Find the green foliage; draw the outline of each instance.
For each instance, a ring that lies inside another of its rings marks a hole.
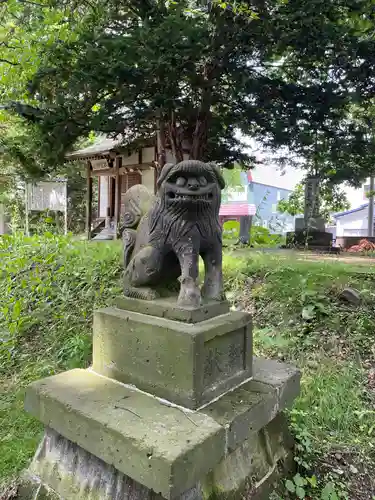
[[[320,201],[319,210],[320,214],[327,222],[333,213],[335,213],[349,209],[349,203],[345,192],[337,186],[331,184],[324,180],[320,184]],[[277,209],[282,213],[287,213],[293,216],[299,215],[304,213],[305,197],[304,183],[300,183],[296,187],[287,200],[280,200]]]
[[[237,131],[253,136],[274,147],[285,145],[305,160],[306,169],[319,167],[323,175],[335,179],[363,177],[373,164],[374,144],[368,140],[367,129],[361,121],[353,120],[349,111],[353,101],[359,104],[371,94],[374,42],[368,30],[373,15],[369,2],[355,2],[314,0],[307,7],[302,0],[291,2],[276,0],[249,6],[248,2],[155,1],[95,0],[88,2],[44,0],[40,2],[10,1],[2,3],[3,22],[0,33],[0,42],[4,53],[0,62],[0,98],[7,108],[14,111],[29,123],[31,140],[28,144],[6,139],[5,144],[7,152],[16,156],[26,168],[28,155],[42,163],[44,171],[49,171],[82,136],[87,136],[92,130],[122,136],[124,145],[139,144],[154,137],[157,130],[161,142],[170,142],[177,156],[181,158],[183,139],[189,139],[191,157],[211,160],[229,166],[237,162],[242,166],[253,164],[254,158],[244,153]],[[353,96],[352,87],[359,90]]]
[[[228,203],[230,200],[231,193],[237,193],[245,191],[245,187],[242,181],[241,176],[241,169],[237,166],[232,169],[227,169],[223,170],[223,175],[225,182],[225,187],[222,193],[222,203]]]
[[[0,424],[2,430],[0,442],[2,451],[0,462],[0,476],[2,480],[21,470],[34,453],[41,431],[41,425],[23,411],[24,386],[33,380],[70,368],[87,366],[91,359],[92,327],[92,315],[94,307],[106,304],[112,297],[120,293],[120,247],[116,245],[108,246],[99,244],[73,241],[69,238],[59,237],[47,234],[41,237],[28,238],[18,234],[12,236],[3,236],[0,240]]]
[[[75,11],[69,11],[66,4],[62,1],[59,7],[51,8],[51,2],[44,0],[37,2],[21,2],[17,0],[8,0],[0,5],[1,22],[0,27],[0,44],[1,48],[0,69],[0,97],[2,102],[6,98],[15,98],[22,95],[26,96],[27,84],[43,60],[43,52],[39,50],[42,45],[47,49],[59,41],[73,40],[77,35],[74,29],[75,23],[82,15],[82,8]]]
[[[274,247],[282,243],[282,236],[275,234],[270,234],[269,230],[260,226],[252,225],[250,232],[250,244],[256,247]],[[223,234],[224,242],[229,241],[229,240],[234,243],[238,243],[240,224],[238,221],[225,221],[223,225]]]
[[[35,125],[27,123],[19,117],[13,116],[0,110],[0,172],[7,172],[18,177],[33,176],[37,176],[43,169],[42,159],[44,147],[42,139],[38,130]],[[59,165],[55,161],[54,168]]]
[[[7,102],[14,99],[21,99],[26,101],[30,104],[36,104],[37,100],[30,99],[28,92],[28,85],[32,77],[41,65],[49,47],[62,41],[73,40],[76,36],[75,26],[78,19],[82,19],[82,8],[70,12],[65,4],[51,9],[50,2],[43,0],[36,2],[21,2],[17,0],[9,0],[0,3],[0,119],[0,173],[7,166],[11,165],[19,176],[25,174],[35,176],[54,170],[60,163],[57,157],[51,158],[48,170],[44,160],[48,154],[44,140],[34,122],[27,123],[24,119],[6,112],[2,109]]]
[[[229,239],[237,241],[239,237],[240,222],[236,221],[225,221],[223,224],[223,238],[225,239]]]
[[[269,230],[260,226],[253,225],[251,228],[251,233],[250,242],[253,246],[258,247],[256,246],[273,247],[282,244],[282,236],[275,234],[271,234]]]
[[[315,475],[307,478],[303,477],[298,473],[293,477],[293,480],[286,480],[285,486],[289,493],[294,494],[296,498],[303,499],[306,497],[306,486],[311,486],[316,489],[317,480]]]
[[[301,487],[305,493],[304,498],[322,499],[354,498],[355,484],[363,481],[363,477],[346,471],[349,466],[336,463],[335,453],[340,450],[355,458],[357,468],[374,456],[374,450],[372,436],[374,432],[372,402],[373,394],[366,390],[366,373],[373,357],[372,351],[373,303],[368,294],[375,275],[365,273],[366,262],[356,269],[353,264],[343,264],[297,261],[268,255],[267,268],[262,268],[266,257],[252,256],[243,273],[251,276],[252,299],[247,295],[249,291],[238,288],[242,301],[255,311],[254,320],[257,327],[255,334],[256,353],[292,361],[301,367],[303,374],[301,396],[290,413],[292,428],[297,441],[296,458],[298,473],[304,484],[298,484],[291,478],[287,484],[280,485],[279,494],[273,498],[302,498]],[[355,308],[349,306],[339,298],[341,290],[346,286],[357,288],[363,298],[361,307]],[[320,461],[324,464],[328,462],[333,464],[330,470],[320,465]],[[314,484],[309,483],[314,475],[318,481]],[[313,313],[306,315],[306,308]]]
[[[304,199],[305,201],[304,187],[302,183],[299,183],[290,195],[288,199],[283,199],[278,202],[277,210],[282,213],[287,213],[293,216],[303,214],[304,210]]]
[[[28,238],[18,235],[11,237],[1,237],[0,244],[1,265],[0,272],[1,299],[0,314],[0,328],[2,340],[0,348],[0,371],[6,374],[15,368],[21,360],[35,362],[35,355],[27,352],[27,344],[32,341],[35,347],[39,346],[42,359],[45,353],[43,345],[47,343],[53,349],[57,344],[63,353],[66,348],[65,343],[68,342],[72,353],[71,338],[79,334],[85,337],[90,334],[93,306],[120,291],[119,284],[120,262],[113,252],[108,256],[108,247],[92,244],[74,243],[69,239],[46,234],[41,238]],[[61,354],[58,359],[64,360],[65,356]]]
[[[74,16],[67,16],[66,9],[76,2],[66,2],[62,7],[51,1],[46,1],[57,18],[54,27],[70,27],[72,34],[45,41],[37,47],[40,58],[26,98],[21,98],[22,104],[14,108],[31,123],[36,123],[41,136],[40,155],[47,164],[61,160],[64,154],[80,136],[86,136],[92,130],[108,133],[124,133],[127,144],[150,139],[155,134],[156,122],[165,123],[166,134],[181,154],[184,136],[192,140],[192,155],[232,163],[234,158],[250,162],[250,157],[239,150],[240,141],[235,139],[233,129],[235,117],[226,106],[216,105],[207,110],[210,101],[218,102],[216,96],[211,96],[204,79],[214,80],[218,72],[224,74],[223,60],[229,56],[220,50],[223,34],[232,53],[234,49],[233,26],[227,31],[223,29],[226,20],[234,26],[237,14],[214,4],[210,10],[193,7],[190,2],[150,3],[126,5],[119,15],[118,2],[95,1],[90,7],[85,3]],[[211,124],[209,136],[203,115],[209,115]],[[49,18],[42,8],[43,22],[49,24]],[[202,129],[193,134],[196,124],[202,123]],[[40,13],[40,8],[36,5],[27,9]],[[243,24],[248,25],[251,21],[250,17],[243,17]],[[229,93],[218,83],[217,88],[222,93]],[[213,36],[216,27],[222,31],[218,36]],[[97,63],[106,60],[104,65]],[[212,64],[212,73],[208,67]]]

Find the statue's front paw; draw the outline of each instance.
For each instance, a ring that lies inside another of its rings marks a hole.
[[[199,293],[185,292],[180,293],[177,302],[177,304],[181,307],[193,308],[197,308],[199,307],[201,303],[201,299],[199,291],[197,292]]]
[[[201,305],[201,296],[199,288],[195,282],[196,281],[185,280],[181,280],[181,286],[179,296],[177,302],[178,305],[182,307],[197,308]]]

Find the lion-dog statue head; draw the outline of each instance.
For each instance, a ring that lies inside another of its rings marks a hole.
[[[221,199],[221,191],[225,186],[225,181],[218,167],[211,163],[206,163],[196,160],[188,160],[175,164],[166,164],[163,168],[157,182],[159,202],[163,211],[177,215],[182,218],[189,218],[199,216],[203,216],[218,217]]]

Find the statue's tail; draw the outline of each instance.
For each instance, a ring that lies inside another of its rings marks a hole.
[[[137,236],[137,229],[142,218],[150,209],[155,197],[145,186],[138,184],[139,185],[132,186],[125,194],[123,198],[124,210],[124,214],[121,222],[120,233],[122,237],[124,248],[124,268],[126,269],[131,259],[135,245]]]

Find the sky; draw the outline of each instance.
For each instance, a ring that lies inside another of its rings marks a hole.
[[[294,190],[297,184],[303,180],[305,173],[302,169],[298,169],[291,166],[280,167],[276,162],[272,162],[272,156],[278,156],[283,154],[282,150],[276,155],[272,155],[272,153],[263,147],[253,139],[241,135],[241,140],[246,146],[246,152],[253,154],[258,160],[264,163],[252,171],[253,182],[274,186],[283,189]],[[357,189],[344,184],[341,187],[345,193],[348,199],[351,208],[356,208],[368,201],[364,197],[363,188]]]

